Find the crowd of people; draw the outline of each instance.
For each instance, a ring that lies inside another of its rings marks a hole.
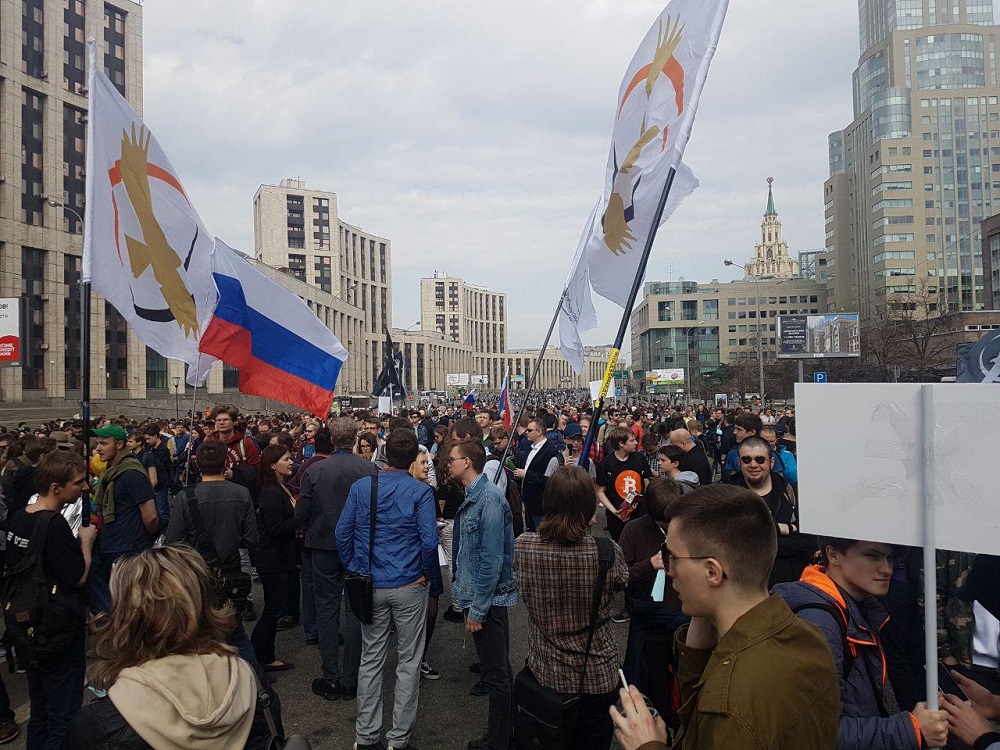
[[[924,663],[920,552],[869,540],[818,538],[799,530],[795,411],[631,401],[596,414],[580,393],[536,393],[518,421],[505,420],[490,400],[467,409],[439,404],[386,416],[362,410],[321,420],[301,415],[246,415],[224,404],[197,418],[163,420],[96,419],[86,446],[80,420],[0,429],[0,514],[6,558],[3,597],[8,662],[26,673],[31,712],[25,728],[29,750],[120,748],[263,748],[283,731],[275,677],[297,668],[276,647],[276,632],[301,626],[306,643],[318,646],[321,667],[310,687],[319,700],[357,702],[354,745],[358,750],[412,749],[422,681],[441,677],[427,657],[439,617],[462,625],[477,651],[475,694],[487,698],[485,734],[468,740],[467,748],[542,747],[607,750],[615,737],[622,748],[879,748],[964,747],[1000,749],[993,721],[1000,720],[1000,565],[995,557],[938,551],[939,665]],[[529,621],[526,664],[511,664],[510,610],[523,605]],[[390,724],[384,724],[383,687],[390,640],[397,654]],[[0,744],[21,732],[0,680]],[[924,670],[941,668],[943,692],[934,711],[923,696]],[[357,601],[357,577],[371,577],[371,601]]]

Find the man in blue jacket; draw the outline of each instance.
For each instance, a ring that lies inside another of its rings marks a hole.
[[[457,512],[454,524],[453,554],[455,577],[451,595],[465,614],[466,631],[472,634],[481,668],[482,680],[489,692],[489,707],[487,731],[483,737],[470,741],[467,746],[471,750],[482,748],[501,750],[508,748],[511,732],[512,671],[509,654],[508,608],[516,605],[517,597],[512,572],[514,536],[512,515],[503,493],[483,473],[487,455],[481,442],[469,441],[454,444],[448,458],[451,476],[465,487],[465,500]]]
[[[437,553],[438,541],[434,494],[428,485],[413,478],[407,471],[419,453],[417,437],[412,430],[393,430],[386,443],[387,468],[376,477],[362,477],[352,485],[336,528],[336,540],[340,558],[347,571],[372,575],[374,588],[372,625],[362,625],[362,649],[358,680],[358,715],[356,721],[356,749],[361,750],[381,750],[382,700],[382,677],[391,623],[396,625],[398,662],[393,713],[394,725],[385,737],[390,748],[410,748],[409,738],[417,713],[421,661],[423,655],[429,580],[438,561]],[[373,555],[369,551],[372,481],[378,481]]]

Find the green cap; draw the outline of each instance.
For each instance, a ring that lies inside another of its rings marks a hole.
[[[97,428],[91,431],[91,434],[96,437],[103,438],[112,438],[123,442],[127,440],[128,436],[125,430],[120,426],[112,424],[101,428]]]

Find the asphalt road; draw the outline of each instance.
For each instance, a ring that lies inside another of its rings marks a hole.
[[[428,654],[428,661],[442,676],[437,680],[421,680],[418,717],[411,741],[420,750],[464,750],[468,741],[485,733],[488,698],[471,696],[468,689],[479,679],[468,668],[477,659],[472,637],[465,638],[464,625],[445,621],[441,616],[450,600],[447,595],[441,597],[438,622]],[[353,747],[356,701],[328,701],[311,693],[311,680],[321,675],[318,646],[305,645],[301,626],[277,633],[276,657],[296,663],[294,670],[278,673],[275,687],[281,698],[286,732],[306,735],[315,750],[349,750]],[[511,662],[515,675],[523,665],[527,653],[528,621],[526,609],[520,604],[510,612]],[[23,734],[5,748],[25,748],[24,727],[29,711],[25,676],[2,671]],[[392,696],[395,665],[395,645],[392,637],[383,682],[384,700],[383,735],[391,726]],[[623,656],[627,637],[627,625],[615,625],[620,651]],[[263,600],[259,585],[254,589],[258,608]],[[245,623],[249,633],[254,623]]]

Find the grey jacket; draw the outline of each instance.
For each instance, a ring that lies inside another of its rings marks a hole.
[[[295,508],[295,520],[308,525],[305,543],[307,548],[337,552],[335,532],[351,486],[360,478],[377,474],[379,468],[372,462],[347,451],[340,451],[309,466],[302,477],[300,485],[300,495]]]

